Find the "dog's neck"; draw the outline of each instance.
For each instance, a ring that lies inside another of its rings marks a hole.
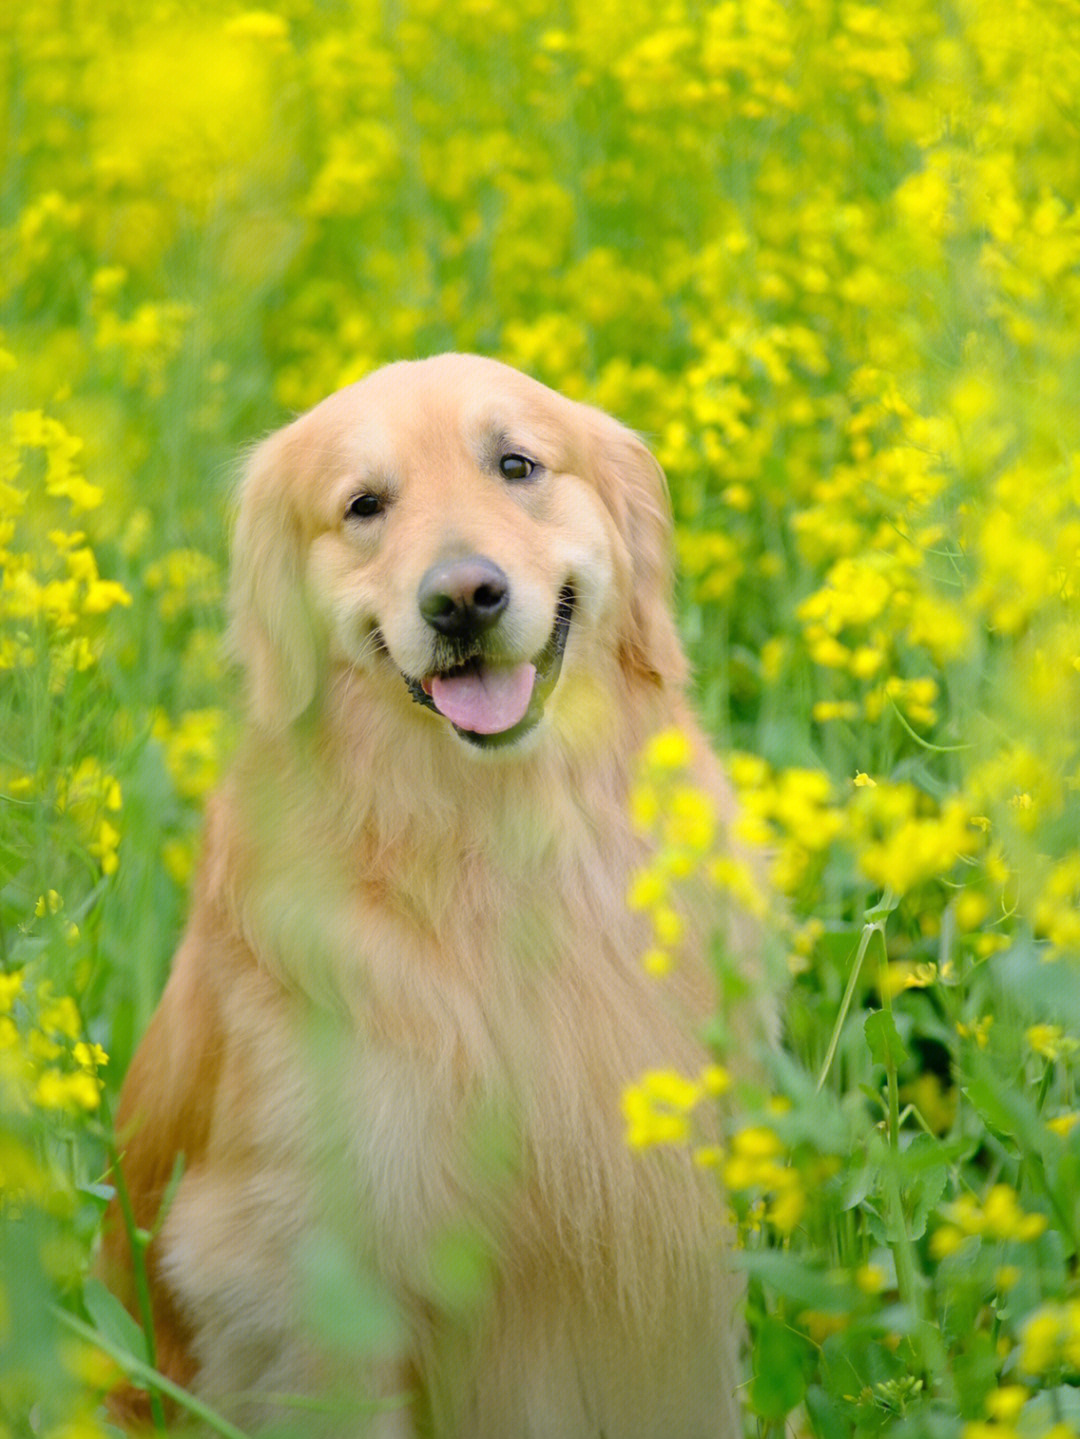
[[[447,844],[464,855],[487,843],[493,857],[536,867],[552,845],[562,851],[578,842],[589,844],[598,827],[621,829],[626,821],[627,794],[637,754],[652,732],[672,716],[673,699],[653,684],[626,677],[615,663],[596,687],[574,675],[564,675],[557,698],[535,733],[507,749],[479,750],[455,732],[449,721],[414,704],[403,685],[389,704],[385,691],[369,697],[364,682],[345,672],[325,692],[297,736],[306,752],[303,762],[310,782],[325,787],[328,808],[336,809],[348,845],[423,847],[426,843],[442,858]]]
[[[323,973],[317,988],[335,990],[349,964],[335,937],[364,930],[397,936],[397,944],[416,953],[468,952],[470,932],[494,942],[493,914],[504,930],[500,942],[560,954],[590,938],[559,931],[555,896],[577,895],[576,916],[591,915],[593,931],[634,946],[624,899],[629,876],[644,850],[629,821],[628,799],[637,751],[648,736],[614,729],[644,711],[646,725],[653,719],[654,705],[624,704],[585,737],[555,723],[521,754],[476,754],[441,721],[422,711],[351,707],[344,691],[287,733],[252,733],[238,760],[230,786],[240,823],[227,846],[241,862],[226,865],[229,909],[253,953],[287,980]],[[445,943],[451,932],[462,939],[456,946]]]

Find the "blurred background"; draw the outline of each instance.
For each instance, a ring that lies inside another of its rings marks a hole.
[[[564,0],[286,0],[265,10],[190,0],[26,0],[0,14],[0,1104],[2,1435],[99,1436],[99,1394],[115,1373],[64,1315],[124,1348],[137,1342],[82,1275],[101,1213],[109,1103],[158,996],[183,918],[204,800],[227,758],[238,707],[220,646],[231,484],[245,445],[380,363],[452,349],[489,353],[614,414],[644,435],[667,470],[677,523],[680,612],[701,711],[743,794],[748,830],[771,847],[789,910],[778,940],[791,980],[784,1062],[772,1103],[773,1168],[727,1173],[745,1231],[765,1256],[754,1278],[754,1420],[764,1433],[798,1407],[816,1432],[1079,1429],[1072,1400],[1077,1169],[1073,1057],[1080,1028],[1080,625],[1080,12],[1074,0]],[[1024,1236],[981,1209],[999,1186],[1049,1231]],[[1025,1328],[1041,1315],[1057,1337],[1041,1355],[1023,1352]],[[873,1159],[878,1133],[912,1166],[897,1175]],[[889,1012],[888,1035],[863,1033],[867,1014]],[[971,1263],[948,1272],[949,1230]]]

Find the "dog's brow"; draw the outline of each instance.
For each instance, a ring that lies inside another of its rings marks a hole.
[[[511,431],[503,424],[485,424],[478,429],[479,439],[476,451],[477,457],[483,467],[488,468],[495,466],[500,458],[512,446]]]
[[[483,466],[490,467],[496,465],[500,457],[509,451],[523,450],[531,457],[551,464],[558,446],[556,442],[558,431],[549,424],[538,423],[536,415],[529,414],[513,415],[500,414],[484,418],[476,425],[473,432],[476,437],[476,455]]]
[[[342,463],[354,466],[377,464],[380,458],[391,455],[394,451],[387,434],[373,428],[354,425],[337,434],[334,443],[334,452]]]
[[[400,468],[400,446],[395,446],[390,435],[383,430],[357,427],[339,436],[334,446],[335,458],[342,473],[346,472],[357,480],[388,485],[394,483]]]

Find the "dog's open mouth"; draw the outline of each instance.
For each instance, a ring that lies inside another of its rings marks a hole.
[[[493,663],[479,653],[455,666],[418,680],[404,676],[413,699],[449,720],[458,734],[472,744],[487,748],[511,744],[533,729],[542,716],[545,704],[558,680],[575,603],[574,590],[568,585],[563,588],[557,601],[553,627],[547,643],[534,661],[514,664]]]

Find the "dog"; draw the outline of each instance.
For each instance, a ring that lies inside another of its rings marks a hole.
[[[336,1436],[430,1436],[434,1439],[733,1439],[738,1433],[740,1301],[717,1183],[680,1147],[635,1155],[625,1144],[621,1091],[651,1067],[698,1073],[708,1057],[698,1035],[718,1000],[707,956],[720,900],[687,904],[681,959],[663,982],[643,971],[650,921],[627,906],[628,883],[650,850],[627,816],[637,754],[655,732],[677,725],[692,747],[694,781],[729,823],[733,799],[684,698],[688,670],[671,615],[670,509],[663,474],[644,444],[617,421],[490,359],[450,355],[391,364],[328,398],[253,450],[242,478],[233,549],[230,644],[246,675],[250,720],[228,779],[211,802],[191,917],[160,1004],[126,1077],[118,1113],[121,1176],[138,1226],[156,1233],[147,1260],[159,1369],[246,1428]],[[112,1286],[137,1311],[128,1233],[115,1203],[106,1228],[105,1265]],[[747,916],[728,915],[725,931],[752,975],[755,940]],[[130,1421],[138,1406],[131,1391],[117,1405]]]

